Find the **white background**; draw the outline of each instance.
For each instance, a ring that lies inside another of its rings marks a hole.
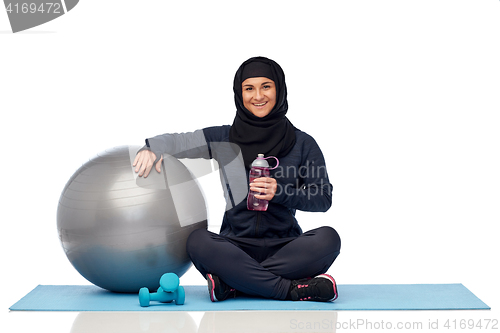
[[[56,213],[59,196],[67,180],[79,166],[99,151],[122,144],[143,145],[144,138],[167,132],[186,132],[213,125],[231,124],[235,113],[232,89],[233,75],[240,64],[249,57],[261,55],[277,60],[286,73],[289,96],[289,118],[295,126],[312,135],[323,149],[334,190],[333,207],[326,213],[297,213],[304,231],[324,224],[336,228],[342,239],[342,251],[330,271],[339,284],[370,283],[462,283],[492,308],[499,305],[498,226],[500,219],[500,1],[491,0],[250,1],[82,0],[72,11],[53,21],[18,34],[11,33],[7,14],[0,10],[0,85],[2,193],[1,208],[1,316],[9,317],[7,308],[39,284],[88,284],[73,268],[60,247],[56,227]],[[204,279],[193,268],[180,280],[184,284],[204,284]],[[211,225],[220,223],[220,208],[211,206]],[[209,188],[212,198],[220,197],[219,189]]]

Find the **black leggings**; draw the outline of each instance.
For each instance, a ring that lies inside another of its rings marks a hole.
[[[312,277],[326,272],[339,254],[341,242],[338,234],[332,227],[321,227],[316,229],[308,231],[297,237],[272,239],[231,237],[221,236],[203,229],[199,229],[192,232],[187,241],[187,251],[195,266],[204,277],[209,273],[217,276],[228,285],[246,294],[278,299],[285,299],[290,287],[291,280]]]

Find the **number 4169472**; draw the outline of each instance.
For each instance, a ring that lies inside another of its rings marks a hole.
[[[9,3],[6,8],[8,13],[14,13],[18,14],[20,13],[24,14],[45,13],[61,14],[61,3],[42,3],[38,5],[35,3],[14,3],[16,4]]]

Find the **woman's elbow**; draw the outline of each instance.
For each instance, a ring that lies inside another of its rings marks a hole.
[[[324,199],[323,202],[320,212],[325,212],[329,210],[331,208],[332,204],[332,199],[330,195],[329,197]]]
[[[332,205],[332,199],[331,195],[323,194],[318,197],[314,199],[314,204],[311,210],[311,211],[318,212],[325,212],[329,210]]]

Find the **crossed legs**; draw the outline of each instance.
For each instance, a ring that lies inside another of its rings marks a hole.
[[[331,227],[321,227],[304,233],[297,237],[290,238],[262,239],[231,237],[221,236],[203,229],[195,230],[187,240],[187,251],[195,266],[204,277],[208,273],[216,275],[231,287],[250,295],[255,295],[267,298],[285,299],[290,288],[291,280],[312,277],[326,272],[339,254],[341,242],[338,233]]]

